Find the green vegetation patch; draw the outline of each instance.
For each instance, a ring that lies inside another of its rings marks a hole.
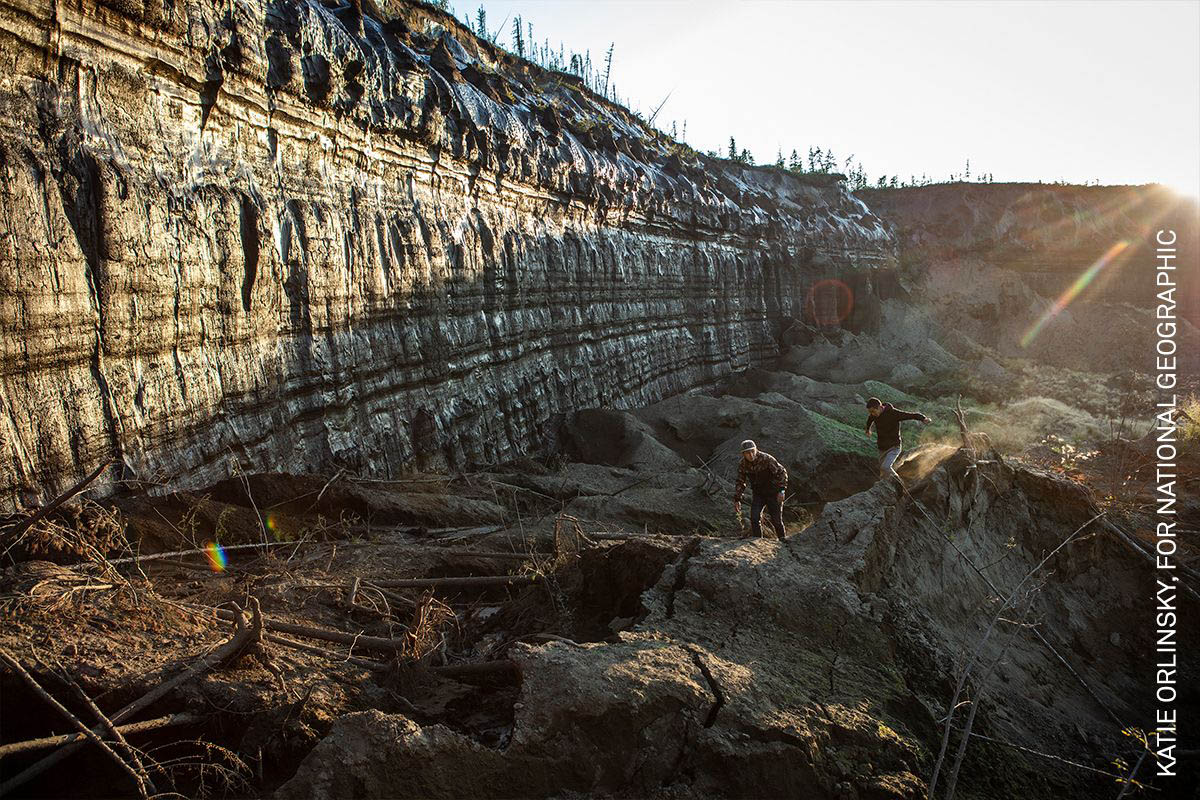
[[[822,441],[835,451],[853,453],[873,457],[877,456],[873,441],[868,439],[864,436],[861,428],[856,428],[812,410],[804,409],[816,427],[817,434]]]

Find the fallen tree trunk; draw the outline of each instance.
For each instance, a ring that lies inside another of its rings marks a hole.
[[[109,465],[111,461],[107,460],[92,472],[49,503],[42,507],[35,513],[25,520],[17,524],[13,532],[13,540],[18,539],[32,526],[49,515],[71,498],[82,491],[98,477]]]
[[[271,634],[267,634],[265,638],[270,642],[301,651],[323,656],[332,660],[354,664],[369,670],[379,672],[385,672],[391,669],[391,664],[341,653],[317,646]]]
[[[270,631],[369,649],[389,651],[401,650],[406,644],[400,639],[391,639],[327,630],[284,622],[264,617],[264,627]],[[204,607],[220,619],[231,621],[235,618],[235,612],[224,609]]]
[[[170,727],[200,723],[207,719],[207,716],[188,713],[178,713],[146,721],[117,726],[116,730],[124,736]],[[45,737],[17,742],[0,746],[0,758],[7,756],[70,744],[81,741],[87,737],[82,732]]]
[[[454,665],[425,667],[429,671],[436,676],[469,682],[473,680],[518,680],[519,672],[515,663],[509,660],[494,661]],[[325,648],[272,635],[266,635],[267,640],[283,646],[322,656],[334,661],[350,663],[375,672],[388,672],[395,668],[395,662],[386,663],[339,653]]]
[[[372,581],[373,585],[383,588],[396,589],[451,589],[484,588],[494,586],[533,584],[538,576],[526,575],[524,576],[483,576],[407,579],[380,581]]]
[[[0,647],[0,659],[38,695],[76,727],[82,736],[91,741],[123,771],[128,775],[136,787],[139,795],[144,800],[153,794],[157,794],[157,790],[149,779],[144,770],[114,749],[111,742],[103,739],[100,734],[106,730],[115,732],[108,718],[101,717],[103,724],[95,729],[90,728],[60,702],[46,691],[15,657]]]
[[[206,555],[210,552],[204,548],[199,548],[128,557],[109,560],[109,565],[119,565],[145,562],[191,555]],[[305,544],[305,542],[287,541],[268,541],[224,546],[220,548],[223,552],[227,552],[247,549],[260,548],[264,549],[273,547],[290,546],[296,547]],[[312,543],[325,543],[325,540],[313,540]]]

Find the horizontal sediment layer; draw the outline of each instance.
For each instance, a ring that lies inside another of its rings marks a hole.
[[[213,482],[235,467],[307,471],[343,467],[364,474],[506,461],[551,444],[558,415],[580,406],[640,406],[774,357],[781,327],[814,313],[813,286],[834,278],[854,293],[841,324],[869,330],[877,314],[877,274],[895,265],[895,242],[882,223],[836,179],[804,178],[707,159],[673,142],[565,76],[540,70],[478,41],[446,14],[400,3],[386,20],[305,0],[261,0],[217,10],[204,3],[72,5],[0,0],[0,40],[11,59],[0,80],[0,207],[5,245],[0,252],[0,506],[38,503],[111,457],[115,465],[101,481],[132,477],[184,486]]]

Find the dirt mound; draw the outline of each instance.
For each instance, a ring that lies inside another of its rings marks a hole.
[[[649,427],[629,412],[609,409],[585,409],[571,415],[565,424],[563,442],[565,451],[575,462],[657,470],[684,469],[688,466],[682,458],[656,440]]]
[[[956,675],[971,658],[993,669],[974,669],[962,698],[979,704],[959,781],[977,796],[1091,797],[1111,785],[1112,757],[1132,752],[1120,726],[1145,718],[1144,698],[1132,689],[1132,668],[1115,673],[1113,663],[1129,665],[1149,646],[1138,626],[1119,610],[1153,583],[1143,562],[1089,521],[1095,514],[1085,493],[1057,476],[1011,465],[992,454],[976,462],[967,451],[953,451],[904,499],[885,483],[829,505],[811,529],[782,541],[680,540],[669,563],[634,605],[629,625],[605,642],[550,641],[515,645],[508,651],[521,672],[511,739],[502,750],[482,747],[468,737],[390,714],[343,717],[277,795],[281,798],[365,797],[399,792],[431,797],[541,795],[566,792],[674,797],[765,796],[924,798]],[[1068,758],[1084,769],[1047,771],[1039,753]],[[1039,570],[1038,563],[1070,534],[1069,541]],[[985,636],[994,615],[1011,620]],[[1007,610],[996,601],[1015,592]]]
[[[845,496],[869,486],[876,476],[874,448],[858,430],[812,410],[778,391],[769,391],[750,399],[732,396],[681,395],[636,411],[637,417],[651,427],[659,441],[693,463],[702,463],[731,488],[736,475],[741,442],[750,438],[789,469],[789,493],[799,502],[816,502]]]

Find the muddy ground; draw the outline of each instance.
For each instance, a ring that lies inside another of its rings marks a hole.
[[[1127,731],[1151,719],[1153,571],[1146,560],[1149,502],[1134,476],[1107,493],[1104,482],[1146,466],[1146,442],[1131,438],[1079,444],[1039,440],[1014,453],[974,435],[967,446],[946,422],[948,400],[925,400],[884,385],[823,383],[793,372],[754,371],[707,392],[692,392],[640,410],[584,409],[564,422],[556,455],[483,472],[368,480],[351,475],[237,475],[202,492],[171,493],[143,484],[104,501],[76,499],[18,536],[10,520],[2,590],[0,643],[45,690],[88,726],[98,721],[80,690],[117,724],[171,718],[172,725],[128,734],[155,789],[193,797],[711,797],[920,798],[938,771],[937,796],[1114,797],[1145,751]],[[15,797],[103,797],[136,795],[136,780],[110,755],[88,743],[29,781],[21,774],[64,746],[58,743],[7,753],[13,744],[72,731],[72,724],[10,668],[1,675],[0,779]],[[748,538],[730,503],[739,444],[746,437],[782,458],[790,472],[786,538]],[[899,404],[932,409],[943,427],[905,433],[910,448],[899,468],[911,491],[874,483],[874,448],[858,428],[864,396],[890,392]],[[236,638],[233,609],[261,604],[263,630],[247,615],[241,648],[124,718],[120,710]],[[1195,786],[1195,753],[1179,762],[1193,776],[1154,796],[1188,796]],[[1197,704],[1194,667],[1187,667],[1181,706]],[[1194,497],[1184,500],[1182,524],[1193,532],[1200,516]],[[939,768],[946,718],[953,697],[958,703]],[[998,410],[967,401],[981,425]],[[1183,616],[1196,617],[1195,600],[1182,594]],[[1151,766],[1143,761],[1134,779],[1152,783]],[[1192,626],[1180,650],[1198,645]],[[1182,560],[1195,565],[1191,535]]]

